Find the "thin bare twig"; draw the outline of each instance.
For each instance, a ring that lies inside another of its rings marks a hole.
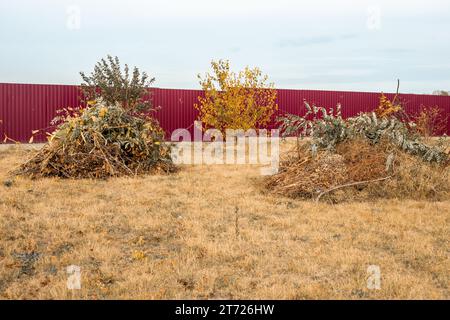
[[[319,194],[315,201],[317,203],[318,203],[321,197],[326,194],[333,191],[346,187],[364,184],[368,184],[369,183],[383,181],[388,179],[392,177],[391,175],[389,176],[372,180],[368,180],[364,181],[349,183],[337,186],[331,188],[326,190]]]
[[[235,235],[237,239],[239,236],[239,224],[238,217],[239,219],[238,213],[239,209],[236,205],[235,210]]]
[[[397,80],[397,84],[396,95],[394,97],[392,101],[392,104],[395,104],[396,101],[399,93],[400,80],[398,78]]]

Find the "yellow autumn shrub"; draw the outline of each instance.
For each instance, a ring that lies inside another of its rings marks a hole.
[[[278,107],[276,103],[277,93],[273,83],[268,83],[268,76],[263,74],[259,68],[253,68],[246,67],[241,71],[237,73],[231,71],[229,61],[227,60],[211,61],[212,73],[207,73],[203,79],[199,74],[200,83],[205,93],[205,97],[198,97],[199,103],[194,106],[199,112],[199,120],[201,120],[206,128],[214,128],[219,130],[224,133],[226,129],[240,129],[247,130],[253,128],[259,128],[269,123],[272,116]]]

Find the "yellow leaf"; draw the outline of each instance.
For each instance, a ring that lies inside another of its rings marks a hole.
[[[99,115],[102,119],[107,113],[107,109],[106,107],[102,107],[99,112]]]
[[[146,255],[143,251],[139,250],[135,250],[132,255],[133,259],[136,260],[141,260],[145,258],[146,256]]]

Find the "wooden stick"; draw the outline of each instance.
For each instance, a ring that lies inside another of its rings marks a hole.
[[[392,177],[391,176],[387,176],[387,177],[380,178],[372,180],[368,180],[364,181],[350,183],[333,187],[320,193],[316,199],[315,202],[318,203],[320,199],[323,195],[335,190],[346,187],[358,185],[363,184],[367,184],[367,183],[383,181],[388,179]]]
[[[396,96],[395,94],[393,101],[392,99],[392,103],[393,105],[396,101],[399,93],[400,80],[398,79],[397,79],[397,85]]]

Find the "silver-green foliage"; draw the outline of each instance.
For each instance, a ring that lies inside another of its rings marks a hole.
[[[300,116],[289,114],[278,119],[281,124],[280,128],[284,136],[296,136],[299,138],[307,137],[311,138],[311,148],[314,152],[317,148],[331,150],[335,149],[336,145],[348,139],[365,138],[369,140],[374,144],[378,143],[382,138],[386,138],[391,142],[406,152],[420,157],[427,162],[435,162],[440,163],[448,160],[448,156],[444,151],[442,146],[430,146],[422,142],[420,136],[412,132],[409,128],[415,125],[412,123],[406,124],[394,117],[386,118],[378,118],[375,113],[361,113],[354,117],[343,119],[341,115],[341,107],[338,103],[336,110],[332,108],[328,110],[324,108],[308,104],[305,100],[305,106],[307,110],[304,116]]]

